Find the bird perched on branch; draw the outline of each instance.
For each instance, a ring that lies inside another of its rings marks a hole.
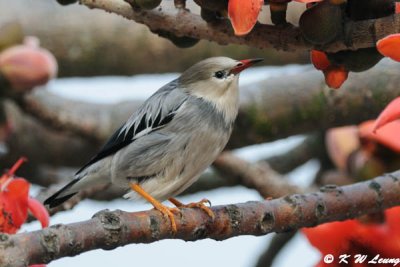
[[[141,196],[149,202],[166,217],[170,219],[172,231],[176,232],[176,225],[172,211],[177,210],[163,205],[159,202],[168,199],[177,207],[197,207],[203,209],[209,216],[213,217],[213,212],[204,204],[209,201],[204,198],[201,202],[184,205],[173,197],[180,193],[196,181],[200,174],[211,164],[224,148],[231,134],[233,125],[238,112],[238,81],[240,72],[262,59],[235,60],[225,57],[214,57],[199,62],[188,69],[178,78],[162,87],[149,98],[142,105],[111,137],[98,154],[94,157],[75,174],[76,178],[44,202],[51,207],[59,205],[80,191],[94,186],[111,183],[132,190],[126,196],[130,198]]]

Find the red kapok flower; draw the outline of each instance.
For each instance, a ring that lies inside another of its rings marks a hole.
[[[397,258],[400,254],[400,207],[395,207],[385,211],[385,223],[381,224],[363,224],[357,220],[349,220],[341,222],[326,223],[313,228],[306,228],[302,230],[311,244],[319,250],[323,255],[330,254],[334,256],[335,261],[329,264],[325,263],[321,260],[316,266],[325,266],[336,267],[343,266],[339,264],[338,256],[345,254],[353,256],[357,254],[367,255],[367,262],[375,256],[379,254],[381,258]],[[345,266],[369,266],[366,262],[355,264],[352,257]],[[377,264],[376,266],[386,266]]]
[[[341,65],[336,65],[331,63],[328,58],[325,52],[316,50],[311,50],[310,55],[311,61],[315,68],[319,70],[323,71],[325,77],[325,81],[327,85],[331,88],[336,89],[340,88],[343,83],[347,80],[349,71],[345,67]]]
[[[385,37],[379,40],[376,45],[378,50],[381,54],[394,60],[400,62],[400,33],[396,33],[398,34],[392,34]]]
[[[373,141],[377,143],[381,144],[389,148],[393,151],[400,153],[400,138],[398,138],[400,130],[400,121],[395,121],[386,125],[374,133],[373,129],[375,124],[376,126],[376,121],[372,120],[364,122],[359,125],[359,136],[364,139]]]
[[[327,56],[324,52],[316,50],[311,50],[310,55],[310,56],[312,63],[317,70],[326,70],[331,64]]]
[[[5,177],[0,181],[2,182],[0,194],[0,208],[1,212],[0,217],[0,232],[12,234],[16,233],[27,218],[28,212],[28,204],[29,184],[26,180],[19,178],[10,180]]]
[[[0,72],[8,81],[13,89],[19,91],[23,91],[31,89],[36,86],[44,84],[56,75],[57,69],[57,64],[53,55],[48,51],[39,47],[35,41],[30,37],[25,44],[14,46],[4,50],[0,54]]]
[[[228,15],[235,33],[235,35],[242,36],[248,34],[253,28],[257,21],[258,16],[262,6],[264,2],[263,0],[248,0],[244,1],[240,0],[229,0],[228,5]]]
[[[374,133],[375,132],[382,127],[387,124],[393,121],[400,119],[400,97],[397,97],[388,104],[378,117],[373,128]]]
[[[24,222],[26,221],[29,210],[41,223],[42,227],[47,227],[49,223],[49,215],[43,205],[35,199],[29,197],[29,188],[30,184],[23,178],[15,178],[14,173],[26,159],[22,158],[15,163],[13,167],[0,178],[0,232],[11,234],[16,233]]]
[[[49,215],[47,210],[43,205],[43,204],[34,198],[30,197],[29,196],[28,203],[28,209],[34,217],[38,219],[41,224],[42,228],[48,227],[49,223]]]
[[[334,66],[332,65],[323,71],[325,76],[325,81],[327,85],[331,88],[336,89],[340,88],[343,83],[347,80],[348,76],[348,71],[343,67],[345,66]]]

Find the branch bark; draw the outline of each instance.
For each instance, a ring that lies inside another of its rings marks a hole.
[[[213,164],[217,171],[223,176],[227,176],[231,180],[238,181],[235,183],[244,185],[248,187],[256,189],[264,198],[274,198],[296,193],[300,193],[304,191],[297,186],[289,184],[287,180],[281,175],[269,167],[269,165],[265,162],[254,163],[254,164],[248,162],[237,157],[231,153],[225,152],[218,157]]]
[[[111,212],[107,210],[97,213],[92,219],[77,223],[65,225],[58,225],[38,231],[13,235],[0,234],[0,254],[8,256],[0,258],[0,265],[6,267],[19,267],[39,263],[46,263],[65,256],[74,256],[87,251],[100,248],[108,250],[131,243],[148,243],[169,238],[174,238],[191,241],[207,238],[221,240],[240,235],[263,235],[273,232],[283,232],[302,227],[309,227],[326,222],[353,218],[368,213],[374,212],[400,204],[400,171],[364,182],[342,187],[327,186],[315,193],[289,196],[275,200],[213,207],[215,219],[211,220],[205,213],[197,209],[182,209],[180,216],[175,216],[179,232],[173,236],[169,224],[157,210],[142,212],[129,213],[120,211]]]
[[[234,35],[229,21],[225,20],[213,25],[207,24],[200,16],[181,9],[160,7],[151,11],[143,10],[133,10],[131,6],[122,0],[81,0],[80,3],[85,5],[90,8],[95,8],[104,10],[111,13],[115,13],[129,19],[148,26],[152,31],[165,30],[179,36],[187,36],[199,39],[203,39],[216,42],[220,44],[240,44],[260,48],[274,47],[281,50],[312,49],[312,45],[304,40],[298,28],[291,26],[286,27],[256,24],[252,32],[244,37],[238,37]],[[376,41],[390,34],[400,32],[400,14],[378,19],[353,22],[349,22],[345,24],[344,36],[342,40],[332,43],[323,47],[324,51],[334,52],[349,49],[355,49],[371,47],[375,46]]]

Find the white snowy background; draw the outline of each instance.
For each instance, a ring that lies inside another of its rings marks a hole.
[[[272,235],[262,237],[244,236],[236,237],[223,241],[216,241],[208,239],[194,242],[187,242],[179,240],[164,240],[148,244],[134,244],[121,247],[111,251],[96,250],[73,257],[62,258],[47,265],[51,267],[90,266],[102,267],[119,266],[168,266],[181,267],[190,265],[192,267],[215,266],[246,267],[254,266],[259,256],[264,250]],[[49,83],[48,90],[65,97],[100,103],[113,103],[130,99],[145,99],[160,87],[178,76],[175,72],[171,74],[141,75],[130,77],[69,78],[55,80]],[[120,199],[106,202],[84,200],[72,210],[59,213],[51,218],[51,224],[76,222],[89,219],[97,212],[103,209],[133,211],[145,210],[152,208],[150,204]],[[297,234],[295,238],[289,243],[276,259],[274,266],[279,267],[305,267],[314,266],[320,257],[319,253],[311,247],[302,235]],[[243,202],[262,199],[256,191],[239,186],[228,188],[224,188],[183,196],[178,199],[185,203],[193,202],[205,198],[211,199],[213,205],[219,205]],[[283,153],[303,140],[301,135],[274,142],[240,149],[234,152],[239,156],[250,161],[264,158],[269,155]],[[284,67],[261,67],[250,69],[241,74],[240,84],[244,85],[251,82],[285,73],[286,79],[308,67],[292,65]],[[288,174],[291,182],[304,186],[308,184],[315,174],[319,166],[317,160],[312,160]],[[21,231],[28,231],[40,229],[39,222],[33,222],[24,226]],[[32,195],[37,192],[37,188],[33,188]]]

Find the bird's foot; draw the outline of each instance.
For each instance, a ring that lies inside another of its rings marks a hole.
[[[163,217],[170,220],[172,232],[175,234],[177,232],[177,228],[174,215],[173,213],[175,212],[179,212],[180,211],[176,208],[171,208],[159,203],[156,204],[152,203],[155,209],[162,213]]]
[[[176,208],[171,208],[164,205],[154,198],[140,187],[139,185],[135,183],[131,183],[130,185],[131,189],[140,195],[149,202],[153,205],[154,209],[155,209],[161,212],[164,217],[164,218],[169,219],[170,223],[171,223],[171,227],[173,234],[176,234],[177,230],[175,219],[173,212],[180,211]]]
[[[204,211],[210,218],[214,219],[215,217],[215,215],[213,211],[207,206],[204,204],[208,203],[209,206],[211,206],[211,202],[207,199],[203,199],[198,202],[197,202],[186,204],[181,203],[181,202],[174,198],[169,198],[168,200],[172,203],[178,208],[198,208]]]

